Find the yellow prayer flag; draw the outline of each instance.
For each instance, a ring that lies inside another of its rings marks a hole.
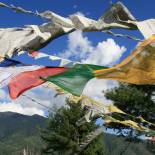
[[[121,124],[126,126],[130,127],[139,131],[146,132],[150,132],[151,130],[150,129],[138,124],[138,123],[131,120],[127,120],[121,121],[114,118],[110,116],[105,116],[105,118],[104,119],[106,124],[115,123]]]
[[[118,113],[127,114],[115,106],[114,105],[110,105],[108,106],[110,114],[111,113],[115,113],[113,112]]]
[[[108,69],[104,69],[98,70],[94,72],[95,76],[96,77],[102,79],[117,80],[123,82],[134,84],[139,84],[137,85],[144,84],[154,84],[155,82],[155,35],[152,35],[150,38],[144,41],[134,50],[130,56],[129,56],[119,64],[113,67]]]

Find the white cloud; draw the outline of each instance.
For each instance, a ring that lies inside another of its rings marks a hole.
[[[37,114],[43,116],[44,116],[44,114],[43,110],[41,110],[35,107],[24,107],[20,104],[14,103],[13,102],[7,103],[3,102],[5,103],[1,103],[0,106],[0,112],[5,112],[7,111],[19,113],[26,115],[32,115]]]
[[[110,66],[118,62],[123,53],[127,50],[126,49],[124,46],[120,46],[112,39],[110,39],[110,38],[105,41],[100,42],[95,46],[93,46],[91,41],[87,38],[89,37],[83,36],[83,35],[81,31],[77,31],[70,34],[69,33],[68,40],[68,49],[59,55],[66,58],[73,58],[84,63],[90,63],[98,65],[105,65]]]
[[[126,49],[123,45],[121,48],[118,44],[117,45],[113,39],[106,39],[108,40],[98,43],[98,45],[97,46],[93,48],[93,51],[87,56],[89,57],[81,61],[85,62],[83,63],[89,63],[87,64],[91,63],[93,64],[102,65],[111,66],[117,62],[118,62],[118,61],[122,55],[126,50]]]
[[[68,47],[66,51],[62,53],[60,53],[60,57],[61,56],[65,58],[70,58],[74,57],[76,60],[80,60],[86,57],[93,49],[92,44],[88,39],[88,38],[83,36],[81,31],[77,31],[75,32],[74,32],[68,35]]]
[[[56,92],[52,89],[50,88],[46,88],[42,85],[26,92],[25,95],[31,98],[30,99],[26,97],[25,96],[21,96],[15,100],[11,100],[9,97],[9,94],[5,91],[1,89],[0,91],[0,95],[1,95],[3,91],[3,97],[1,96],[3,99],[4,100],[0,100],[0,112],[3,112],[8,111],[20,113],[26,115],[32,115],[37,114],[43,116],[44,116],[46,110],[47,111],[53,111],[54,108],[58,108],[63,105],[65,105],[65,98],[63,95],[55,98],[54,96]],[[31,99],[35,100],[36,102],[33,101]],[[41,103],[42,105],[38,104],[39,103]],[[49,109],[47,108],[45,107],[49,107]],[[4,97],[5,95],[5,99]]]
[[[117,86],[118,85],[116,81],[104,80],[100,80],[95,78],[91,80],[90,80],[86,86],[83,92],[83,94],[87,95],[87,96],[91,97],[96,100],[99,101],[104,102],[102,103],[109,104],[113,102],[111,100],[107,100],[104,96],[104,91],[107,91],[105,90],[110,89]]]
[[[123,54],[126,50],[127,49],[123,46],[119,46],[114,40],[110,38],[104,41],[100,42],[95,46],[93,46],[91,41],[86,36],[85,37],[81,31],[77,31],[70,34],[69,33],[68,40],[68,48],[64,52],[59,55],[66,58],[73,59],[79,61],[81,60],[82,63],[94,64],[99,65],[107,66],[111,66],[119,62],[120,59]],[[94,80],[89,81],[86,87],[85,88],[83,93],[87,95],[96,99],[99,99],[105,102],[109,102],[108,103],[111,101],[106,100],[102,91],[117,86],[117,82],[105,80],[92,79]]]

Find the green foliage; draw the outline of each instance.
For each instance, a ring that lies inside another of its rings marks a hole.
[[[104,140],[107,150],[107,151],[106,155],[153,155],[153,153],[149,152],[146,148],[146,143],[144,142],[138,142],[134,143],[133,141],[126,141],[126,138],[124,137],[112,135],[107,134],[105,135],[104,136]]]
[[[107,99],[111,99],[116,106],[125,112],[132,115],[136,117],[142,117],[146,120],[150,122],[155,123],[155,107],[154,98],[155,86],[153,85],[129,85],[120,83],[119,87],[117,87],[107,91],[106,94]],[[130,128],[125,126],[113,123],[108,127],[119,129],[122,133],[122,129],[130,129],[125,131],[129,131],[125,133],[132,138],[132,142],[133,141],[133,137],[138,135],[145,134],[136,131]],[[150,128],[155,131],[155,127],[146,123],[141,123],[142,125]],[[122,119],[123,114],[117,115],[119,114],[113,114],[113,118],[114,117],[118,119]],[[155,145],[151,146],[152,145],[148,145],[147,149],[148,148],[153,151],[153,147],[155,147]],[[138,121],[138,119],[134,119],[130,117],[126,117],[125,119],[131,119],[134,121]]]
[[[23,151],[24,148],[29,150],[29,151],[31,155],[36,155],[36,154],[40,155],[40,148],[45,144],[40,140],[40,135],[38,131],[38,126],[42,127],[44,129],[46,125],[46,119],[42,117],[38,116],[26,116],[14,113],[0,113],[0,124],[1,128],[0,133],[0,155],[21,155]],[[145,144],[140,143],[142,142],[136,143],[130,143],[128,148],[126,149],[126,145],[127,147],[129,142],[125,141],[125,138],[121,137],[118,137],[106,134],[105,136],[101,135],[84,150],[84,152],[81,152],[80,155],[96,155],[100,154],[111,155],[118,155],[125,150],[126,150],[123,154],[124,155],[153,155],[153,152],[152,154],[148,151],[146,149]],[[102,153],[101,149],[105,149],[103,151],[107,153]],[[153,150],[153,146],[150,145],[150,146]],[[104,147],[103,145],[103,141],[105,145]]]
[[[79,127],[75,123],[83,116],[84,112],[79,104],[73,103],[69,103],[68,101],[68,107],[63,107],[59,109],[52,115],[51,116],[49,120],[49,124],[47,128],[43,131],[42,137],[43,139],[46,143],[46,148],[43,149],[44,154],[57,154],[62,155],[60,154],[67,155],[72,155],[75,153],[79,152],[80,150],[79,143],[82,142],[89,133],[97,128],[97,126],[94,121],[90,123],[87,123]],[[81,152],[80,153],[80,155],[103,155],[105,154],[104,147],[103,135],[100,135],[86,148]]]
[[[39,132],[38,127],[45,127],[46,121],[46,119],[42,117],[37,115],[31,116],[27,116],[15,113],[7,112],[3,113],[0,113],[0,128],[1,126],[0,135],[0,155],[19,155],[22,153],[24,149],[28,149],[31,153],[38,154],[36,153],[40,154],[42,143]]]
[[[83,152],[81,152],[80,155],[106,155],[107,150],[105,146],[104,136],[103,135],[99,135]]]
[[[154,92],[155,90],[155,86],[153,85],[146,85],[138,86],[134,85],[120,84],[120,86],[106,92],[106,96],[107,98],[112,100],[116,106],[128,113],[132,114],[135,116],[141,116],[150,121],[155,122],[155,105],[153,99]]]

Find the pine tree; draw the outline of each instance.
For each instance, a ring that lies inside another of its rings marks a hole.
[[[155,123],[155,104],[154,100],[155,90],[155,86],[153,85],[133,85],[120,83],[119,86],[114,88],[110,90],[107,90],[105,94],[106,98],[112,100],[115,105],[122,110],[127,113],[132,115],[136,117],[142,117],[146,120],[150,122]],[[113,123],[108,127],[112,128],[119,129],[120,133],[123,134],[122,129],[129,129],[124,131],[126,131],[125,134],[128,135],[128,140],[131,140],[133,143],[134,139],[136,142],[137,140],[136,136],[145,134],[136,131],[130,128],[125,126]],[[153,152],[155,152],[154,149],[155,145],[153,144],[148,144],[148,146],[147,148],[151,150]],[[112,116],[118,119],[122,119],[122,115],[114,114]],[[141,124],[145,126],[147,126],[148,128],[148,125],[149,124],[144,123]],[[149,126],[151,129],[155,130],[154,126]],[[129,117],[129,118],[126,117],[125,119],[133,119]]]
[[[155,86],[153,85],[134,85],[120,84],[119,87],[117,87],[113,89],[107,91],[106,94],[107,99],[111,99],[117,107],[128,113],[132,114],[136,116],[141,116],[150,121],[155,122],[155,104],[153,98],[155,91]]]
[[[48,126],[42,133],[42,138],[45,142],[46,146],[43,150],[44,155],[45,154],[62,155],[72,155],[76,154],[85,155],[104,155],[105,153],[104,143],[103,134],[101,134],[94,139],[85,149],[81,150],[80,146],[79,144],[84,141],[87,135],[91,132],[98,128],[94,121],[90,123],[87,123],[81,126],[77,126],[76,123],[84,114],[84,110],[82,109],[80,104],[75,103],[71,103],[67,100],[67,107],[63,107],[55,111],[55,113],[50,115],[49,120]]]

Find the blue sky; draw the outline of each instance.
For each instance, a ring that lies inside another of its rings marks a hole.
[[[35,0],[31,1],[25,0],[2,0],[0,1],[9,4],[13,4],[16,6],[20,6],[28,10],[42,12],[46,10],[50,10],[58,14],[66,17],[77,12],[81,12],[87,17],[97,20],[107,10],[110,5],[108,0],[50,0]],[[68,42],[72,43],[72,38],[76,38],[76,35],[79,35],[79,38],[86,42],[87,46],[90,46],[89,43],[91,42],[91,48],[93,47],[94,50],[99,51],[97,48],[99,42],[102,43],[108,39],[106,38],[111,38],[114,40],[108,40],[108,45],[112,45],[117,48],[116,44],[119,45],[118,50],[124,50],[120,47],[124,46],[126,48],[126,52],[122,52],[123,56],[121,57],[119,61],[125,58],[134,49],[138,42],[132,40],[121,38],[117,38],[107,34],[100,32],[92,32],[90,33],[84,33],[83,36],[80,32],[73,35],[66,35],[59,38],[53,41],[46,47],[40,50],[46,53],[54,55],[59,55],[67,49],[69,44]],[[16,13],[6,8],[0,8],[0,15],[1,17],[0,28],[19,27],[25,26],[23,25],[42,24],[47,21],[34,16],[23,14]],[[133,0],[121,0],[129,9],[135,17],[139,20],[143,20],[155,17],[154,13],[155,7],[155,0],[150,0],[146,1],[146,0],[141,1],[137,0],[131,1]],[[101,93],[103,89],[111,88],[111,82],[101,84],[100,81],[95,81],[95,84],[98,85],[95,95],[92,92],[92,88],[94,88],[94,84],[90,84],[88,91],[90,95],[94,96],[99,93]],[[143,37],[139,31],[116,30],[113,32],[128,34],[130,34],[139,38],[143,39]],[[40,90],[46,94],[45,97],[49,96],[49,92]],[[20,103],[23,101],[20,99],[16,102]],[[32,93],[33,98],[37,96]],[[45,100],[43,97],[40,101]],[[113,0],[113,2],[118,2],[115,0]],[[70,52],[73,49],[69,49]],[[30,94],[32,92],[27,92]],[[23,106],[25,109],[25,105],[23,105]],[[27,58],[24,60],[27,61]],[[3,94],[5,97],[4,91]],[[29,107],[31,108],[31,104]],[[11,103],[11,101],[8,102]],[[102,95],[103,97],[103,92]]]
[[[109,0],[76,0],[37,0],[33,1],[21,0],[1,0],[1,2],[4,2],[9,4],[13,4],[17,6],[20,6],[29,10],[36,10],[40,12],[47,10],[51,10],[63,16],[67,16],[74,13],[78,11],[83,13],[87,16],[94,19],[98,19],[109,6]],[[31,15],[19,14],[15,13],[8,9],[4,8],[0,8],[0,12],[1,18],[0,27],[21,27],[25,25],[34,24],[41,24],[46,21],[42,20],[37,17],[29,16]],[[136,18],[140,20],[143,20],[149,18],[153,18],[154,16],[154,8],[155,10],[154,0],[145,1],[147,0],[140,1],[138,0],[133,1],[129,0],[122,0],[123,3],[128,6],[128,7]],[[93,43],[94,45],[98,43],[98,42],[110,37],[117,41],[118,45],[125,45],[129,51],[125,54],[127,54],[133,49],[136,44],[136,42],[131,40],[119,38],[115,38],[106,34],[98,32],[96,33],[85,33]],[[68,36],[63,36],[54,41],[42,50],[45,52],[50,53],[55,53],[63,51],[66,47],[66,37]],[[140,38],[142,38],[141,34],[139,32],[135,31],[136,32],[128,32],[128,33],[135,35]],[[127,33],[127,32],[128,31],[120,31],[118,32]],[[113,0],[113,2],[118,2],[115,0]]]

